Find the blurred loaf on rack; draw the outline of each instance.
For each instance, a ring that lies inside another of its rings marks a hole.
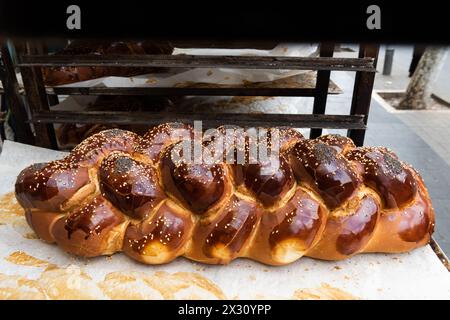
[[[62,50],[54,54],[57,55],[99,55],[103,56],[120,55],[160,55],[164,54],[168,55],[172,54],[174,48],[169,42],[159,41],[105,41],[79,40],[74,40]],[[73,83],[108,76],[119,76],[126,77],[149,73],[160,72],[165,68],[133,67],[89,66],[79,66],[75,67],[69,66],[63,66],[61,67],[46,67],[42,68],[43,77],[46,85],[54,86]]]
[[[107,114],[111,111],[118,111],[126,113],[147,112],[145,111],[158,112],[165,112],[175,107],[171,99],[166,97],[139,95],[140,96],[128,95],[103,95],[94,98],[88,102],[80,102],[76,105],[77,111],[84,112],[98,112]],[[63,150],[70,150],[88,137],[103,130],[116,128],[131,131],[143,135],[152,127],[147,124],[142,124],[132,123],[128,124],[114,123],[93,124],[89,123],[65,123],[55,125],[56,136],[59,148]]]

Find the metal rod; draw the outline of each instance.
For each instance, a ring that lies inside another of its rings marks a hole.
[[[298,128],[324,128],[365,129],[364,116],[334,115],[294,114],[249,114],[245,113],[233,114],[223,114],[207,113],[199,114],[172,112],[119,112],[87,111],[83,112],[61,111],[42,111],[33,115],[32,122],[39,123],[85,123],[138,124],[146,124],[153,125],[173,121],[186,123],[201,120],[205,127],[216,127],[228,124],[232,124],[244,127],[264,127],[287,126]]]
[[[316,85],[317,93],[314,100],[313,109],[313,114],[325,114],[327,98],[328,96],[328,90],[330,79],[330,70],[321,70],[317,72]],[[320,57],[332,57],[334,50],[334,43],[320,44]],[[310,134],[310,138],[313,139],[318,137],[323,133],[321,128],[316,129],[311,129]]]
[[[53,89],[54,93],[61,95],[146,95],[169,96],[185,96],[189,95],[200,96],[281,96],[297,96],[312,97],[316,95],[316,88],[255,88],[247,87],[235,88],[207,87],[203,88],[199,87],[118,87],[54,87]]]
[[[42,76],[41,68],[35,67],[21,67],[20,70],[22,75],[23,83],[29,108],[31,113],[31,118],[35,114],[41,111],[45,111],[49,110],[49,104]],[[55,132],[52,124],[48,124],[44,125],[37,123],[34,126],[36,145],[48,148],[57,149],[58,147]],[[30,53],[34,53],[40,50],[40,48],[32,43],[23,43],[19,48],[19,57],[25,52]]]
[[[357,72],[355,78],[355,83],[353,92],[351,109],[350,114],[353,115],[364,115],[364,123],[367,124],[370,107],[375,75],[374,73],[364,72]],[[379,45],[360,45],[359,57],[364,57],[368,56],[375,58],[375,68],[378,55]],[[347,135],[352,139],[357,146],[363,146],[365,135],[365,129],[353,129],[348,131]]]
[[[373,64],[374,60],[371,58],[337,58],[315,57],[296,57],[246,56],[222,56],[200,55],[118,55],[111,56],[93,55],[26,55],[21,57],[19,66],[45,66],[49,67],[54,66],[108,66],[117,67],[121,66],[134,67],[161,67],[168,68],[172,67],[177,68],[181,67],[188,68],[222,68],[259,69],[310,70],[332,70],[361,71],[376,72]]]

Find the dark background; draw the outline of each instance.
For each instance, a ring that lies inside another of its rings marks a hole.
[[[1,0],[0,5],[0,35],[12,37],[83,37],[140,38],[145,37],[175,39],[183,38],[225,40],[258,40],[275,39],[279,41],[321,41],[330,40],[344,42],[445,43],[450,43],[449,21],[450,12],[445,5],[445,1],[428,0],[424,2],[408,1],[351,1],[347,0],[331,1],[316,0],[312,1],[210,1],[206,2],[190,1],[137,1],[133,0],[121,1],[35,1]],[[82,30],[71,31],[66,29],[66,7],[71,4],[78,4],[81,8]],[[382,30],[366,29],[367,7],[372,4],[377,4],[381,8]]]

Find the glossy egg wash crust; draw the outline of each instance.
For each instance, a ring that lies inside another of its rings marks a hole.
[[[25,210],[28,223],[40,238],[51,243],[57,243],[64,251],[87,257],[112,254],[121,251],[134,259],[147,264],[167,263],[180,256],[208,264],[226,264],[241,256],[272,265],[290,264],[303,256],[329,260],[344,259],[363,252],[381,252],[392,253],[408,251],[428,243],[434,228],[434,213],[427,190],[419,174],[409,166],[399,160],[393,152],[385,148],[357,148],[349,138],[329,134],[310,141],[293,129],[280,128],[280,154],[278,169],[267,174],[268,163],[239,164],[235,163],[196,164],[173,160],[172,153],[174,147],[193,136],[193,128],[175,122],[155,127],[142,137],[131,132],[115,129],[103,131],[88,138],[79,145],[64,159],[30,166],[19,174],[15,186],[16,198]],[[244,139],[244,144],[228,143],[227,152],[236,154],[240,146],[248,147],[248,140]],[[179,129],[184,134],[171,134]],[[213,148],[215,140],[208,142]]]

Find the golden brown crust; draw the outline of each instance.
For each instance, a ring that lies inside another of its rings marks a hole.
[[[344,136],[333,134],[327,134],[329,135],[324,135],[319,137],[314,140],[321,142],[322,142],[332,147],[339,153],[345,153],[350,150],[356,147],[353,141],[349,138]]]
[[[332,212],[328,217],[324,232],[319,242],[308,252],[308,256],[328,260],[338,260],[347,258],[360,252],[364,249],[367,244],[372,237],[379,217],[379,206],[375,198],[368,194],[357,200],[355,208],[348,208],[343,216]]]
[[[262,215],[261,220],[252,245],[249,251],[249,257],[273,265],[281,265],[293,262],[308,252],[311,247],[313,247],[322,234],[325,223],[327,219],[328,210],[307,191],[299,187],[287,203],[276,210]]]
[[[276,169],[271,167],[275,164],[270,161],[266,161],[254,164],[240,165],[233,166],[234,174],[233,174],[236,185],[240,187],[241,185],[259,200],[263,206],[268,207],[272,206],[279,202],[292,188],[295,184],[295,180],[291,169],[286,159],[286,155],[280,155],[279,161],[276,165]]]
[[[161,181],[169,194],[173,196],[196,214],[201,214],[205,213],[227,195],[230,191],[226,168],[220,164],[194,164],[174,158],[173,149],[178,143],[167,148],[161,158],[160,165]],[[180,157],[183,155],[181,151]]]
[[[150,160],[153,164],[157,164],[165,147],[183,140],[193,138],[193,129],[191,126],[179,123],[166,123],[154,127],[147,132],[143,137],[140,144],[137,145],[135,150],[136,154],[142,155],[146,158]]]
[[[100,194],[91,200],[83,204],[77,209],[70,212],[65,216],[60,217],[52,226],[51,231],[58,245],[68,252],[83,256],[90,257],[106,254],[111,254],[119,250],[122,246],[122,242],[123,234],[114,232],[114,228],[126,221],[122,213],[113,206],[105,199]]]
[[[49,243],[54,243],[55,241],[54,235],[52,233],[52,228],[54,223],[58,220],[63,217],[63,214],[60,214],[52,212],[38,211],[34,211],[31,209],[26,209],[25,214],[26,220],[29,225],[35,232],[39,238]]]
[[[28,167],[19,174],[16,183],[16,198],[24,208],[27,221],[40,238],[51,243],[55,242],[67,252],[89,257],[112,254],[121,251],[134,259],[147,264],[167,263],[180,256],[209,264],[226,264],[239,257],[247,257],[270,265],[284,265],[305,256],[329,260],[339,260],[364,252],[405,252],[428,243],[434,228],[434,213],[428,192],[420,175],[412,168],[399,160],[393,152],[385,148],[356,148],[349,138],[330,135],[307,141],[293,129],[269,130],[267,144],[270,150],[275,147],[274,139],[279,134],[280,151],[276,167],[269,159],[251,163],[250,140],[237,130],[235,137],[224,139],[229,148],[222,154],[224,158],[242,152],[244,163],[217,161],[210,163],[188,163],[181,159],[184,143],[194,136],[191,126],[175,123],[158,125],[142,137],[124,130],[105,130],[90,137],[79,145],[64,159]],[[213,151],[223,142],[213,136],[203,144]]]
[[[413,175],[413,172],[407,166],[397,159],[396,155],[385,148],[366,148],[356,148],[347,152],[345,156],[351,161],[356,162],[361,171],[365,184],[376,190],[380,195],[384,203],[385,209],[391,209],[400,208],[409,203],[413,200],[417,193],[417,182]]]
[[[19,203],[25,208],[33,208],[47,211],[58,212],[67,200],[68,200],[80,189],[90,182],[88,169],[66,160],[58,160],[45,164],[43,163],[35,164],[24,169],[19,175],[16,181],[15,188],[16,197]]]
[[[120,151],[128,153],[132,153],[134,149],[135,145],[139,144],[141,137],[129,131],[118,129],[109,129],[100,132],[89,137],[75,147],[66,159],[67,162],[72,163],[76,163],[82,166],[86,166],[99,165],[105,156],[114,151]]]
[[[319,140],[305,140],[296,144],[292,149],[290,155],[290,160],[293,171],[300,182],[320,194],[328,207],[334,209],[340,206],[356,193],[361,184],[360,178],[351,165],[349,161],[336,151],[336,149]]]
[[[190,239],[193,225],[190,213],[169,200],[162,204],[151,217],[136,225],[130,224],[125,233],[123,251],[129,256],[139,261],[150,264],[156,264],[167,263],[183,253],[187,243]]]
[[[144,219],[165,197],[164,193],[159,184],[157,174],[157,170],[150,165],[137,161],[125,154],[114,152],[104,158],[100,166],[98,178],[102,195],[118,208],[124,213],[133,218],[140,219]]]
[[[262,212],[256,203],[247,200],[233,195],[228,201],[226,205],[215,214],[204,218],[197,221],[193,234],[191,246],[187,254],[191,259],[205,263],[216,264],[226,264],[243,253],[259,221]]]
[[[434,230],[434,211],[427,191],[420,178],[418,178],[419,185],[419,189],[414,200],[407,206],[399,210],[386,210],[382,211],[377,227],[376,231],[365,250],[367,252],[389,252],[393,253],[409,251],[413,249],[424,245],[428,243]],[[383,240],[388,238],[389,241]]]

